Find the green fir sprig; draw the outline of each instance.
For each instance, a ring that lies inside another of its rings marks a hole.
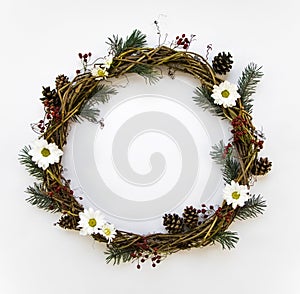
[[[215,105],[214,100],[211,95],[212,94],[210,90],[206,87],[203,85],[199,86],[198,86],[194,92],[195,96],[193,98],[197,105],[201,107],[205,110],[207,110],[213,114],[214,115],[219,116],[223,118],[225,118],[222,108],[221,106],[216,104]]]
[[[37,164],[32,160],[32,156],[30,154],[29,156],[30,147],[26,146],[20,151],[19,156],[19,161],[23,166],[24,164],[25,168],[30,175],[34,177],[38,180],[42,181],[44,178],[44,172],[42,168],[39,168]]]
[[[120,55],[123,52],[131,48],[140,48],[146,46],[147,42],[146,39],[146,35],[142,33],[142,32],[138,30],[134,30],[131,35],[127,37],[125,41],[117,35],[113,35],[113,37],[112,38],[108,38],[109,42],[105,42],[111,47],[111,52],[116,56]]]
[[[242,104],[247,112],[251,114],[253,106],[252,102],[253,102],[252,94],[254,94],[256,90],[256,87],[260,80],[263,76],[263,72],[261,71],[262,67],[257,67],[259,66],[254,63],[250,63],[243,71],[241,76],[238,80],[238,92],[240,95]]]
[[[123,248],[124,249],[111,246],[108,246],[108,247],[107,251],[103,252],[107,255],[106,259],[106,263],[114,262],[113,263],[113,265],[119,264],[122,262],[128,262],[132,260],[133,259],[132,255],[133,251],[131,247]]]
[[[235,248],[235,246],[239,239],[236,232],[226,231],[219,231],[217,234],[212,237],[213,243],[217,242],[221,244],[222,248],[223,249],[227,249],[229,250]]]
[[[79,113],[79,116],[74,117],[79,120],[83,118],[93,123],[98,123],[100,118],[99,115],[100,115],[100,111],[98,105],[101,103],[107,103],[112,95],[116,95],[117,94],[117,90],[113,87],[109,85],[107,85],[101,84],[97,89],[97,90],[93,96],[83,104],[83,106]]]
[[[266,206],[266,201],[260,196],[262,195],[255,196],[257,195],[253,195],[242,207],[239,207],[236,213],[236,219],[241,220],[245,220],[249,218],[254,218],[258,216],[259,214],[263,214],[267,205]]]
[[[141,76],[145,79],[146,83],[153,84],[157,83],[160,79],[162,77],[160,73],[157,71],[153,69],[154,68],[150,66],[145,64],[145,65],[136,64],[130,71],[130,72],[139,74]]]
[[[40,184],[34,183],[34,186],[29,186],[26,191],[30,196],[26,199],[26,201],[33,205],[50,212],[56,212],[60,211],[60,204],[52,198],[48,196],[46,192],[42,190],[42,184]]]

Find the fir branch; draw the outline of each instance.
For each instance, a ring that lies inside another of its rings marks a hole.
[[[152,70],[154,69],[150,66],[146,65],[138,65],[140,64],[136,65],[130,70],[130,72],[139,74],[141,76],[146,80],[146,83],[153,84],[157,83],[160,80],[161,76],[158,71]]]
[[[226,231],[221,231],[212,237],[213,241],[213,243],[217,242],[221,244],[222,245],[222,249],[229,249],[235,248],[235,246],[239,239],[236,232]]]
[[[240,164],[236,159],[231,156],[233,155],[227,155],[225,161],[224,166],[222,169],[223,178],[226,183],[230,184],[232,180],[236,179],[240,170]]]
[[[138,30],[134,30],[131,35],[127,37],[125,41],[122,40],[124,39],[117,37],[119,36],[114,34],[112,38],[108,38],[109,42],[105,42],[111,47],[111,50],[115,56],[119,55],[130,48],[141,48],[145,46],[146,46],[146,35],[142,33]]]
[[[84,103],[82,108],[80,111],[79,115],[74,118],[78,121],[80,121],[80,119],[85,119],[93,123],[98,123],[99,121],[100,110],[98,108],[98,104],[101,103],[107,103],[109,100],[111,95],[113,95],[117,94],[117,92],[115,88],[111,86],[101,84],[98,88],[95,94],[85,103]]]
[[[211,93],[209,89],[203,85],[198,87],[197,87],[193,94],[197,94],[193,98],[197,105],[201,107],[205,110],[206,110],[210,111],[213,115],[220,116],[220,117],[225,118],[222,108],[218,105],[214,103],[214,99],[211,97]]]
[[[112,95],[116,95],[117,93],[116,89],[114,87],[107,85],[102,84],[97,88],[97,92],[93,95],[89,101],[94,104],[95,103],[107,103]]]
[[[29,174],[34,177],[38,180],[43,181],[44,177],[44,173],[42,168],[39,168],[37,164],[33,161],[31,155],[29,155],[30,147],[26,146],[20,151],[19,158],[19,160],[20,164],[24,165]]]
[[[26,201],[33,205],[37,206],[39,208],[43,209],[47,211],[56,212],[60,211],[60,207],[59,203],[50,197],[43,191],[41,186],[34,182],[34,186],[29,186],[26,191],[30,196],[26,199]]]
[[[245,220],[248,218],[254,218],[258,216],[259,214],[263,214],[266,207],[266,201],[259,195],[257,196],[253,195],[244,205],[238,209],[236,215],[236,219],[241,220]]]
[[[220,140],[220,142],[212,146],[212,150],[213,149],[210,153],[211,158],[218,164],[223,165],[224,165],[226,156],[224,156],[225,146],[223,140]]]
[[[106,263],[109,263],[113,261],[113,265],[119,264],[122,262],[128,262],[133,259],[132,255],[133,251],[131,248],[126,248],[122,249],[111,246],[110,246],[106,252],[104,253],[107,255],[106,259]]]
[[[262,78],[263,74],[261,70],[262,67],[258,67],[255,63],[251,63],[243,70],[242,75],[238,80],[238,93],[239,93],[241,97],[241,101],[246,111],[250,113],[252,112],[253,102],[252,94],[254,94],[256,89],[256,86],[260,80]]]

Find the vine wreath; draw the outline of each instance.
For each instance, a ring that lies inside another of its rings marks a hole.
[[[41,100],[44,107],[44,118],[31,127],[39,134],[39,138],[30,145],[23,148],[19,155],[19,159],[31,176],[36,178],[37,182],[27,188],[28,197],[27,201],[33,205],[51,212],[58,212],[62,215],[56,224],[63,228],[79,231],[81,235],[90,235],[97,241],[106,243],[107,262],[111,261],[115,264],[122,262],[137,261],[137,268],[141,268],[141,263],[149,260],[154,267],[170,254],[187,249],[202,247],[219,242],[223,248],[232,249],[238,240],[237,234],[227,229],[234,220],[242,220],[262,214],[266,206],[265,200],[259,195],[252,195],[249,190],[258,176],[265,174],[272,168],[268,158],[257,157],[263,147],[264,135],[254,127],[251,116],[253,95],[262,76],[261,68],[252,62],[245,68],[236,85],[222,78],[230,71],[233,61],[230,53],[221,52],[212,59],[212,65],[207,61],[211,46],[207,47],[206,58],[188,50],[195,36],[186,37],[183,33],[168,45],[159,45],[154,48],[146,47],[146,36],[136,29],[126,40],[115,35],[108,39],[109,54],[90,63],[92,53],[78,53],[83,68],[76,71],[76,76],[71,82],[66,75],[59,75],[56,79],[56,88],[52,90],[48,87],[43,87]],[[225,184],[223,202],[219,207],[203,204],[199,207],[187,206],[181,215],[166,213],[161,219],[167,232],[143,235],[116,229],[113,224],[107,222],[101,212],[85,207],[80,203],[81,197],[75,196],[70,185],[70,181],[64,178],[61,160],[70,125],[83,119],[105,126],[99,118],[98,102],[108,102],[110,95],[116,94],[116,89],[105,80],[123,76],[130,73],[140,74],[150,83],[154,83],[162,76],[162,68],[166,68],[172,78],[177,71],[189,74],[200,82],[196,89],[194,100],[198,105],[229,122],[232,136],[228,143],[221,141],[212,147],[211,156],[221,167]]]

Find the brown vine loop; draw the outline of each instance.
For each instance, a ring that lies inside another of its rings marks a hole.
[[[136,65],[145,65],[155,69],[163,66],[176,71],[180,71],[188,74],[199,80],[199,82],[210,90],[222,81],[215,73],[205,58],[193,52],[179,51],[163,46],[156,48],[135,48],[129,49],[114,58],[110,69],[108,78],[117,78],[130,72]],[[127,249],[131,252],[147,251],[167,255],[185,249],[205,246],[213,242],[213,238],[218,232],[226,230],[234,218],[235,214],[234,210],[224,202],[221,206],[223,213],[232,213],[231,219],[228,221],[215,215],[194,228],[178,234],[160,233],[145,235],[136,234],[131,232],[119,231],[109,247],[121,250]],[[62,150],[66,143],[70,123],[74,120],[75,116],[79,114],[83,106],[95,93],[101,82],[96,80],[89,72],[78,76],[58,92],[61,102],[61,120],[51,122],[44,134],[44,139],[56,143]],[[253,148],[251,141],[235,144],[240,164],[242,168],[236,180],[243,185],[249,185],[250,172],[253,162],[257,156],[257,149]],[[58,185],[69,185],[62,175],[62,166],[60,162],[51,166],[45,174],[44,185],[47,191]],[[78,217],[79,212],[83,211],[83,207],[75,198],[63,193],[57,193],[56,200],[60,203],[62,212]],[[223,109],[224,114],[230,122],[239,116],[245,120],[250,137],[254,137],[254,129],[251,116],[243,108],[240,101],[236,107]],[[99,242],[106,242],[105,238],[99,234],[92,237]]]

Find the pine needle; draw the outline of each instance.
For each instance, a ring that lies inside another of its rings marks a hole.
[[[121,249],[113,247],[109,247],[107,251],[104,253],[107,255],[106,259],[106,263],[114,262],[113,263],[113,265],[120,264],[121,262],[125,262],[124,263],[129,261],[133,258],[131,254],[132,252],[133,254],[132,248],[129,248]]]
[[[261,78],[262,78],[263,74],[261,70],[262,67],[258,67],[255,63],[250,63],[243,71],[241,76],[238,80],[238,91],[241,97],[241,100],[244,107],[247,112],[251,113],[252,111],[253,103],[252,105],[253,99],[251,96],[255,93],[256,87]]]
[[[266,201],[259,195],[257,196],[253,195],[244,205],[237,210],[236,219],[241,220],[245,220],[249,218],[254,218],[258,216],[259,214],[263,214],[266,207]]]
[[[236,232],[226,231],[220,231],[214,236],[213,237],[213,242],[217,242],[221,244],[223,250],[224,249],[229,249],[235,248],[235,246],[239,239]]]
[[[205,110],[211,111],[210,112],[214,115],[219,116],[223,118],[225,118],[222,108],[219,105],[215,104],[213,98],[211,97],[211,93],[209,89],[206,87],[202,85],[202,86],[197,87],[193,94],[197,94],[193,98],[197,105],[201,107]]]
[[[23,166],[24,164],[25,168],[31,176],[35,177],[38,180],[42,181],[44,178],[44,174],[43,169],[38,167],[38,166],[32,159],[31,155],[29,155],[30,147],[26,146],[20,151],[19,157],[19,161]]]
[[[50,197],[43,191],[41,186],[34,182],[34,186],[29,186],[26,191],[30,196],[26,199],[26,201],[33,205],[37,206],[39,208],[43,209],[47,211],[56,212],[60,211],[60,207],[59,203]]]

